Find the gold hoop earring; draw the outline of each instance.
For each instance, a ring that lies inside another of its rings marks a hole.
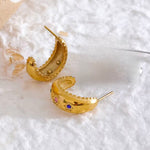
[[[66,77],[62,77],[53,82],[51,90],[51,96],[54,104],[55,104],[61,109],[67,112],[79,114],[80,113],[84,113],[89,111],[95,108],[97,105],[99,101],[112,94],[114,93],[112,91],[102,97],[98,99],[96,98],[91,98],[81,97],[71,94],[65,90],[73,86],[75,83],[76,82],[74,77],[68,76],[64,76]]]
[[[50,29],[45,26],[44,26],[54,37],[55,35],[55,47],[52,54],[48,60],[40,67],[38,69],[35,61],[33,57],[29,57],[27,60],[26,67],[26,69],[29,75],[34,79],[40,81],[50,81],[58,75],[63,68],[66,62],[67,58],[67,46],[64,40],[53,33]]]

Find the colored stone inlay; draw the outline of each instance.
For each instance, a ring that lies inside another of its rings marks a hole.
[[[67,106],[68,109],[71,109],[71,105],[69,103]]]
[[[56,96],[55,98],[55,103],[59,102],[58,101],[58,98]]]

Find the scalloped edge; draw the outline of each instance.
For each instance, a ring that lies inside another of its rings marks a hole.
[[[32,59],[34,61],[35,65],[34,69],[35,69],[37,76],[38,76],[40,77],[35,77],[35,78],[30,75],[30,70],[29,72],[27,68],[27,71],[30,76],[36,80],[41,81],[46,81],[46,82],[50,81],[54,78],[61,72],[65,65],[67,60],[68,53],[68,49],[66,44],[64,40],[60,37],[56,38],[55,39],[55,46],[53,51],[49,59],[41,66],[39,68],[36,66],[36,62],[34,58],[32,57],[28,57],[27,62]],[[54,56],[57,50],[57,42],[61,42],[59,43],[62,44],[64,47],[64,54],[63,52],[64,58],[61,64],[62,67],[58,70],[56,71],[57,72],[51,75],[47,75],[43,74],[40,70],[48,65],[48,64]],[[39,79],[40,78],[42,79]]]
[[[61,77],[57,79],[52,83],[55,84],[53,83],[58,82],[58,84],[57,84],[62,93],[64,93],[76,99],[79,99],[89,101],[92,99],[94,99],[99,100],[95,97],[84,97],[75,95],[71,93],[64,89],[59,85],[59,80],[67,79],[71,78],[75,78],[71,76],[64,76],[62,77]],[[75,84],[71,85],[74,86],[74,85]]]

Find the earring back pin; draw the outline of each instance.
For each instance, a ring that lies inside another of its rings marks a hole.
[[[29,75],[34,79],[40,81],[50,81],[56,77],[61,71],[64,67],[67,59],[67,52],[68,54],[67,46],[64,40],[58,36],[53,32],[46,26],[44,26],[54,37],[55,35],[55,47],[49,59],[41,66],[39,68],[37,67],[35,59],[32,57],[27,58],[26,69]]]

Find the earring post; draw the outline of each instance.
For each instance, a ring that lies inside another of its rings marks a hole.
[[[102,100],[107,97],[114,93],[112,90],[111,92],[110,92],[98,99],[99,101]]]
[[[59,37],[46,26],[43,27],[51,33],[51,34],[57,38]]]

